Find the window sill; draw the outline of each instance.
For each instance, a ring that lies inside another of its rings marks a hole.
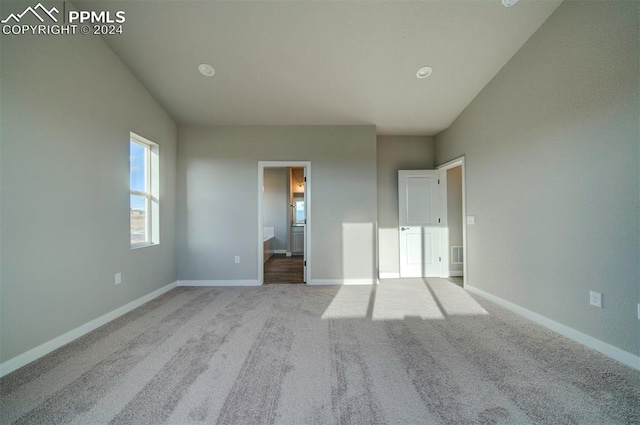
[[[139,244],[131,245],[131,249],[134,250],[142,248],[150,247],[159,245],[159,243],[141,243]]]

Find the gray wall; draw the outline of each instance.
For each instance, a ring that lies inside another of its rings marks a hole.
[[[211,127],[179,126],[178,168],[178,275],[180,280],[256,280],[258,275],[257,182],[259,160],[303,160],[312,162],[310,180],[312,233],[310,275],[312,279],[372,279],[375,275],[376,172],[376,138],[374,126],[218,126]],[[234,255],[241,256],[241,264],[234,264]]]
[[[466,154],[467,214],[476,216],[476,226],[468,226],[468,283],[474,286],[634,354],[640,354],[639,324],[636,303],[640,302],[639,249],[639,65],[639,2],[587,2],[565,1],[447,130],[436,137],[436,159],[439,164]],[[604,308],[598,309],[589,305],[589,290],[602,291]]]
[[[272,249],[277,250],[286,250],[288,219],[289,192],[288,183],[289,168],[265,168],[263,186],[264,186],[263,201],[263,225],[274,227],[275,235],[275,239],[272,245]]]
[[[449,241],[449,253],[450,257],[449,272],[456,272],[458,276],[463,270],[463,264],[452,264],[453,258],[451,255],[451,246],[463,246],[462,209],[462,167],[458,166],[447,170],[447,222]]]
[[[435,164],[434,141],[433,137],[415,136],[377,136],[377,183],[378,201],[377,205],[378,215],[379,271],[383,273],[399,273],[399,244],[398,225],[399,221],[398,202],[398,170],[433,169]]]
[[[99,37],[78,35],[74,36],[3,36],[1,54],[1,176],[2,279],[1,286],[1,358],[3,362],[176,280],[175,199],[176,125]],[[131,130],[160,145],[161,165],[160,246],[131,250],[129,228],[129,134]],[[115,272],[122,272],[122,284],[114,286]]]

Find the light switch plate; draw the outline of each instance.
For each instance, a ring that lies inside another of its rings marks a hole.
[[[475,216],[467,216],[467,224],[470,225],[475,225]]]

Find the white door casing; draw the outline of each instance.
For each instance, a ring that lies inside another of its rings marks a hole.
[[[308,229],[307,225],[308,213],[308,204],[307,193],[308,189],[307,178],[307,167],[303,167],[304,177],[304,188],[303,192],[304,208],[304,221],[303,244],[303,282],[306,283],[307,281],[307,251],[308,253],[307,244],[307,233]]]
[[[441,193],[439,185],[440,172],[435,170],[400,170],[398,174],[399,194],[399,240],[400,262],[400,277],[437,277],[441,275],[441,252],[440,205]]]
[[[304,194],[305,210],[304,241],[304,281],[308,283],[311,266],[312,258],[311,251],[312,246],[311,239],[311,218],[309,212],[311,209],[311,189],[310,185],[311,165],[311,161],[258,161],[258,254],[258,281],[261,286],[264,282],[264,267],[263,257],[264,253],[263,234],[263,216],[262,212],[263,196],[264,170],[266,168],[299,167],[304,168],[305,175]]]

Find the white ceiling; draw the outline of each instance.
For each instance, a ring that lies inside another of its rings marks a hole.
[[[87,10],[126,10],[125,34],[105,37],[108,44],[154,96],[179,123],[216,124],[289,124],[293,125],[376,124],[379,134],[433,135],[447,128],[480,91],[559,5],[562,0],[522,0],[511,8],[504,8],[499,0],[442,0],[438,1],[332,1],[258,1],[254,2],[186,1],[75,1],[76,8]],[[197,65],[204,62],[214,66],[216,74],[212,79],[199,75]],[[416,71],[425,64],[433,67],[432,76],[421,80],[416,78]]]

